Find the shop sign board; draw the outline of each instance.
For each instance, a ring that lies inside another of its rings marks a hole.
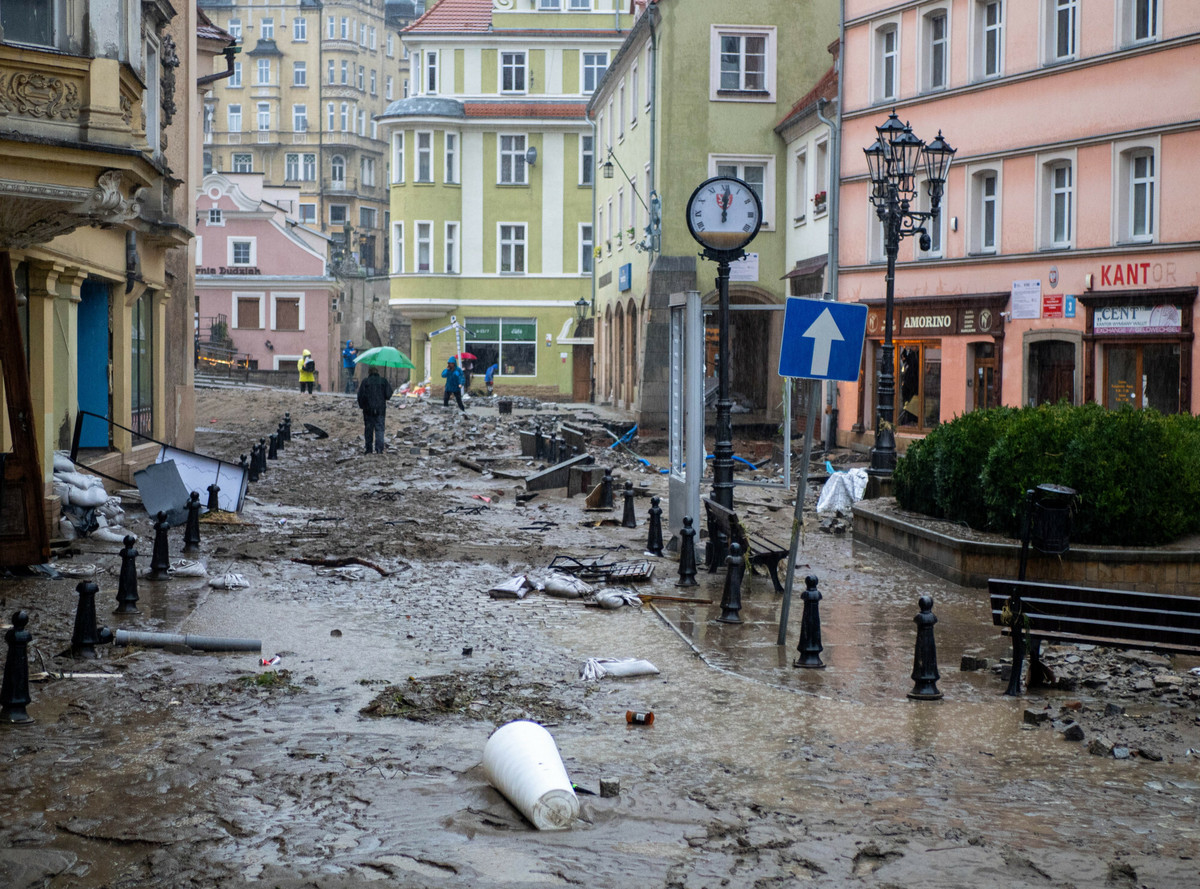
[[[1096,308],[1093,320],[1093,331],[1098,334],[1179,334],[1182,328],[1182,318],[1180,308],[1174,305],[1159,305],[1157,306],[1108,306]]]

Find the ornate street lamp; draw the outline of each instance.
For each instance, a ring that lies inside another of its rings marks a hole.
[[[584,321],[588,316],[590,308],[590,303],[588,299],[584,297],[582,297],[574,303],[578,322]]]
[[[877,141],[864,150],[872,185],[870,199],[883,226],[884,248],[887,260],[884,339],[877,385],[877,414],[875,440],[868,474],[889,479],[896,465],[895,439],[893,430],[894,402],[893,344],[892,339],[896,258],[902,238],[918,234],[921,250],[931,249],[931,239],[924,226],[927,220],[937,221],[946,176],[956,150],[944,140],[940,131],[936,139],[927,144],[914,135],[909,124],[901,123],[894,111],[884,123],[877,127]],[[923,164],[930,200],[930,210],[925,212],[912,209],[911,205],[917,195],[916,172]]]

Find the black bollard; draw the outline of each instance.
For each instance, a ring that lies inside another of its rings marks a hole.
[[[248,467],[248,481],[252,483],[257,483],[259,479],[258,458],[257,445],[252,445]]]
[[[551,436],[546,447],[546,458],[549,462],[554,463],[558,462],[559,444],[557,437],[557,431],[551,433]]]
[[[29,690],[28,648],[33,636],[27,631],[28,613],[22,610],[12,614],[12,627],[6,632],[7,652],[0,693],[0,723],[22,725],[31,724],[35,720],[27,714],[26,707],[31,701]]]
[[[284,432],[284,425],[281,421],[277,427],[276,434],[278,449],[283,450],[285,446],[286,440]]]
[[[726,558],[726,572],[721,607],[721,615],[716,619],[721,622],[738,624],[742,623],[739,614],[741,607],[741,586],[745,567],[740,544],[734,543],[729,546],[729,554]]]
[[[269,443],[267,455],[267,460],[274,460],[278,459],[278,440],[276,432],[269,435]]]
[[[156,581],[170,579],[169,571],[168,532],[169,526],[165,512],[160,511],[157,515],[155,526],[155,535],[151,557],[150,570],[147,576],[148,580]]]
[[[132,534],[124,537],[124,548],[120,551],[121,561],[118,589],[116,596],[118,605],[113,614],[135,614],[140,613],[136,605],[139,599],[137,587],[136,559],[138,552],[134,547],[136,539]]]
[[[192,491],[187,506],[187,515],[184,534],[184,544],[181,552],[191,554],[200,552],[200,528],[199,521],[201,506],[198,492]]]
[[[632,481],[628,480],[625,483],[623,495],[623,511],[622,526],[628,528],[636,528],[637,526],[634,508],[634,498],[635,498]]]
[[[265,437],[259,439],[259,471],[260,475],[265,474],[268,468],[267,461],[267,441]]]
[[[823,596],[817,588],[818,580],[816,576],[810,575],[805,578],[806,588],[801,595],[803,606],[799,642],[797,648],[799,656],[793,663],[794,667],[823,669],[825,666],[820,657],[822,649],[819,604]]]
[[[208,492],[207,511],[212,512],[220,510],[218,496],[220,491],[220,487],[214,483],[208,486]]]
[[[98,591],[98,585],[90,581],[84,581],[77,584],[78,601],[72,638],[70,652],[73,657],[92,658],[98,657],[94,645],[112,642],[112,633],[108,628],[98,629],[95,610],[95,597]]]
[[[651,500],[651,505],[649,511],[649,527],[647,545],[647,550],[655,556],[663,556],[663,547],[662,526],[661,522],[662,510],[659,505],[660,497],[654,496]]]
[[[534,440],[535,450],[535,459],[543,459],[545,452],[545,443],[540,425],[536,425],[535,428]]]
[[[241,468],[248,471],[250,467],[247,459],[247,455],[243,453],[240,456],[239,464],[239,468]]]
[[[602,480],[601,501],[600,508],[610,509],[614,509],[613,483],[612,472],[611,468],[605,468]]]
[[[285,412],[283,423],[284,431],[284,436],[287,441],[290,442],[292,438],[291,429],[291,423],[290,412]]]
[[[934,632],[937,617],[932,613],[933,601],[932,597],[926,595],[919,598],[919,612],[913,619],[917,626],[917,631],[913,667],[911,677],[914,681],[913,690],[906,695],[913,700],[937,700],[943,697],[936,684],[940,676],[938,668]]]
[[[683,527],[680,532],[680,546],[679,579],[675,585],[683,587],[697,586],[696,573],[696,567],[695,540],[696,532],[692,526],[694,520],[689,516],[684,516],[683,521]]]

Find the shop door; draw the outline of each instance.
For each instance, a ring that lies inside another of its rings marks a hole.
[[[1112,410],[1126,404],[1135,408],[1153,408],[1164,413],[1176,413],[1182,409],[1179,402],[1180,350],[1179,344],[1146,344],[1136,345],[1109,346],[1105,349],[1104,374],[1105,405]]]
[[[78,409],[111,419],[109,381],[111,342],[109,319],[109,285],[88,278],[82,285],[77,320],[77,373]],[[79,446],[83,448],[108,448],[110,444],[110,430],[108,424],[93,417],[85,417],[82,423]]]
[[[589,345],[574,345],[573,350],[572,400],[576,402],[589,402],[591,393],[591,380],[593,353],[593,347]]]
[[[1056,404],[1063,401],[1074,404],[1075,380],[1075,346],[1070,342],[1058,340],[1048,340],[1029,344],[1029,392],[1033,405]]]
[[[999,405],[999,394],[996,383],[997,372],[994,343],[981,343],[974,346],[974,367],[972,381],[974,392],[974,410],[980,410],[995,407]]]

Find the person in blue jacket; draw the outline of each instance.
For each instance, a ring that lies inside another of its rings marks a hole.
[[[355,390],[355,377],[356,358],[358,351],[353,345],[352,340],[348,339],[342,353],[343,367],[345,378],[345,391],[352,394]]]
[[[462,397],[463,375],[457,364],[456,358],[452,357],[448,359],[447,366],[442,372],[442,376],[446,381],[443,396],[443,407],[448,406],[451,394],[453,395],[461,411],[466,412]]]
[[[493,383],[495,374],[499,371],[499,367],[498,363],[494,363],[485,370],[485,382],[488,396],[492,396],[494,394]]]

